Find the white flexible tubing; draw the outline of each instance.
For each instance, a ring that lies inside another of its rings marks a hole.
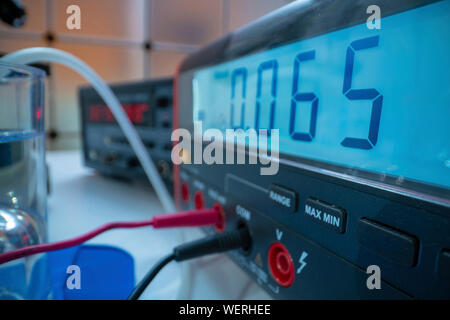
[[[62,64],[74,70],[87,79],[103,99],[110,109],[130,144],[141,164],[147,176],[163,206],[165,211],[172,212],[176,211],[174,203],[161,178],[158,173],[153,161],[145,148],[143,143],[129,119],[123,110],[119,101],[109,87],[100,77],[96,72],[82,61],[71,54],[58,49],[41,47],[36,47],[19,50],[0,58],[0,61],[18,64],[29,64],[39,62],[49,62]],[[181,265],[181,283],[176,299],[189,299],[191,288],[191,270],[189,262]],[[183,242],[185,237],[184,232],[180,232],[181,241]]]
[[[38,47],[20,50],[4,56],[1,60],[7,62],[19,64],[27,64],[39,62],[52,62],[62,64],[74,70],[86,78],[96,90],[103,99],[110,109],[133,149],[164,208],[168,212],[175,212],[175,207],[170,195],[161,179],[153,162],[135,129],[123,110],[120,103],[109,87],[99,76],[95,71],[79,59],[71,54],[57,49],[51,48]]]

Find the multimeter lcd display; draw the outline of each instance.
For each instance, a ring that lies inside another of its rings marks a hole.
[[[283,154],[404,178],[450,189],[450,1],[442,1],[380,19],[382,29],[369,29],[366,23],[254,54],[195,72],[193,80],[193,121],[201,121],[203,129],[216,128],[223,130],[231,128],[279,129],[279,152]]]

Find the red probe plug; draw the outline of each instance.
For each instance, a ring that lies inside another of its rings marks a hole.
[[[175,213],[167,214],[163,214],[154,216],[152,220],[152,225],[154,229],[162,228],[185,227],[193,227],[208,226],[212,225],[217,226],[221,225],[223,223],[222,219],[222,215],[219,208],[214,207],[209,209],[199,209],[183,211]]]
[[[63,249],[81,244],[108,230],[119,228],[135,228],[148,226],[152,226],[156,229],[161,228],[186,227],[197,227],[214,225],[215,227],[221,229],[224,225],[224,215],[220,208],[216,206],[214,208],[182,211],[176,213],[155,215],[152,219],[143,221],[125,222],[114,222],[106,224],[83,235],[70,239],[56,242],[33,245],[0,254],[0,264],[34,254]]]

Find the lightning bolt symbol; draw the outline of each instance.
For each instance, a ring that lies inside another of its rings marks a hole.
[[[299,260],[300,266],[297,270],[297,274],[300,274],[304,268],[307,264],[308,263],[304,261],[308,255],[308,253],[304,251],[303,251],[301,256]]]

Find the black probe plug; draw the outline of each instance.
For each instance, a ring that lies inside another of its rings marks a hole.
[[[224,252],[235,249],[243,249],[245,250],[249,248],[251,244],[251,238],[248,229],[245,227],[238,228],[240,229],[225,232],[221,234],[210,235],[210,236],[184,244],[178,246],[173,249],[174,260],[178,262],[203,256],[218,253]]]
[[[211,254],[220,253],[235,249],[239,249],[248,250],[251,245],[251,239],[249,231],[245,224],[237,229],[219,234],[211,235],[204,238],[180,245],[174,248],[172,253],[163,258],[156,264],[153,267],[138,284],[128,298],[128,300],[137,300],[146,288],[164,266],[174,260],[179,262]]]

